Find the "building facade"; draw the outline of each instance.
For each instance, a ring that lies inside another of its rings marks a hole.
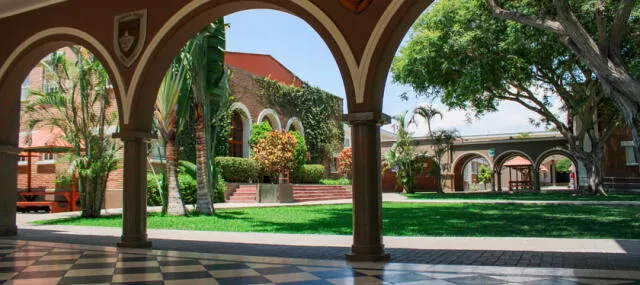
[[[256,77],[269,78],[282,84],[300,87],[302,82],[299,78],[278,61],[269,55],[231,52],[227,52],[225,56],[225,64],[231,74],[229,85],[232,93],[233,102],[231,106],[231,133],[229,143],[229,156],[250,158],[249,139],[253,125],[268,122],[274,130],[298,131],[304,137],[304,124],[299,118],[287,116],[278,112],[276,107],[266,106],[259,97],[260,87],[255,81]],[[30,132],[27,122],[30,119],[22,115],[20,129],[20,147],[23,151],[18,162],[18,180],[17,185],[18,191],[34,190],[41,191],[49,191],[64,190],[57,181],[68,167],[59,159],[70,146],[66,145],[60,138],[61,134],[46,126],[42,126]],[[29,97],[30,90],[37,91],[46,91],[56,87],[54,83],[48,81],[45,69],[41,66],[36,66],[30,72],[22,84],[21,97],[24,106]],[[118,169],[110,173],[105,196],[105,208],[122,208],[123,169],[121,164]],[[163,157],[162,151],[153,150],[151,155],[152,161],[157,162],[159,157]],[[329,171],[331,159],[327,157],[325,166]],[[116,127],[110,127],[107,133],[111,134],[116,131]],[[114,103],[110,112],[118,111]],[[66,55],[72,54],[66,49],[61,49]],[[29,150],[33,151],[29,157]]]

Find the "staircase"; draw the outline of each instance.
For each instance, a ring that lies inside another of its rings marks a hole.
[[[321,201],[326,200],[351,199],[352,195],[351,191],[345,187],[341,186],[315,185],[293,185],[293,200],[296,202]]]
[[[256,197],[257,191],[257,185],[255,184],[250,184],[248,185],[240,185],[236,190],[230,197],[228,201],[228,202],[235,203],[256,203],[257,201]]]

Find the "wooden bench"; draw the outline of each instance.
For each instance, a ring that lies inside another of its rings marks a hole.
[[[49,208],[49,212],[54,213],[63,212],[67,209],[66,208],[60,207],[58,202],[54,201],[20,201],[16,202],[17,210],[20,212],[27,212],[29,208],[33,209],[35,207]]]
[[[35,208],[37,207],[48,208],[50,212],[54,213],[68,211],[75,211],[79,209],[76,207],[76,203],[79,197],[79,192],[75,191],[52,192],[36,191],[32,191],[30,192],[18,192],[18,195],[22,196],[26,201],[19,201],[15,203],[19,211],[25,211],[29,208]],[[60,207],[60,203],[65,203],[65,202],[53,201],[35,201],[31,200],[39,196],[49,196],[63,196],[66,200],[66,207]]]

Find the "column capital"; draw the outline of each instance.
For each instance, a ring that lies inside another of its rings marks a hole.
[[[6,145],[0,144],[0,153],[11,154],[19,154],[21,151],[22,150],[18,147],[14,145]]]
[[[374,123],[380,125],[388,124],[391,120],[389,116],[381,112],[356,112],[343,115],[343,120],[351,125],[364,124],[369,124]]]
[[[122,130],[122,131],[113,134],[112,137],[117,139],[121,139],[123,141],[132,141],[139,140],[146,141],[152,139],[156,139],[157,135],[153,133],[145,131],[126,130]]]

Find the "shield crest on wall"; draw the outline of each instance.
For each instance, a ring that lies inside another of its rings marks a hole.
[[[340,0],[340,3],[346,8],[354,12],[355,13],[360,13],[363,11],[371,4],[372,0]]]
[[[138,11],[132,12],[116,16],[114,22],[114,50],[119,60],[128,67],[132,65],[137,59],[141,52],[146,38],[147,14],[147,10],[140,10]]]

